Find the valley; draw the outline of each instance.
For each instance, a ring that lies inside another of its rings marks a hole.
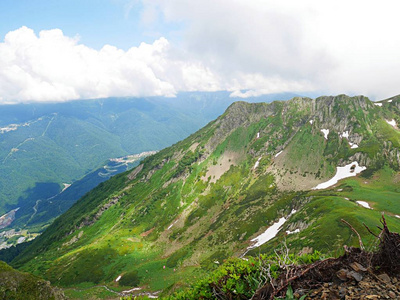
[[[17,227],[17,230],[13,229],[7,230],[0,233],[0,250],[14,246],[24,242],[30,241],[37,237],[44,228],[43,225],[38,233],[37,228],[38,224],[50,224],[52,220],[64,211],[66,211],[73,203],[100,183],[105,181],[115,175],[130,169],[137,165],[141,159],[156,153],[156,151],[149,151],[133,155],[129,155],[125,157],[115,158],[109,159],[104,166],[86,175],[81,179],[71,184],[64,184],[64,188],[56,194],[46,199],[38,199],[32,209],[32,213],[26,223]],[[0,217],[1,227],[4,228],[9,227],[15,219],[15,214],[18,208]]]
[[[110,172],[121,171],[125,168],[113,167],[123,162],[116,159],[112,162],[107,160],[127,156],[124,162],[129,162],[129,156],[133,155],[132,159],[136,160],[134,153],[143,153],[159,150],[176,142],[203,126],[224,111],[229,104],[236,100],[226,92],[205,93],[195,92],[180,94],[172,101],[164,97],[134,98],[114,98],[74,101],[62,103],[37,103],[13,105],[3,105],[0,111],[0,170],[0,215],[4,215],[18,207],[13,223],[7,225],[15,229],[27,229],[32,233],[40,233],[59,215],[65,211],[81,196],[102,181],[92,179],[91,174],[107,162],[106,169],[98,171],[105,179],[109,178]],[[291,94],[273,94],[262,97],[254,97],[251,101],[268,101],[276,98],[287,99]],[[79,188],[75,187],[69,191],[58,195],[69,184],[79,182]],[[38,206],[42,212],[35,212]]]
[[[84,298],[90,295],[113,296],[104,292],[104,286],[116,292],[130,290],[168,295],[177,287],[187,287],[217,268],[222,262],[230,257],[270,255],[284,243],[292,253],[312,254],[316,250],[328,255],[338,256],[343,245],[358,245],[358,238],[340,219],[345,219],[360,233],[366,244],[372,240],[363,224],[373,227],[384,211],[388,226],[394,231],[400,231],[400,209],[399,198],[400,134],[395,126],[388,124],[386,120],[400,121],[400,98],[396,97],[376,103],[363,96],[352,97],[340,95],[319,97],[315,99],[296,97],[290,100],[267,103],[234,102],[221,116],[187,138],[142,160],[136,168],[119,174],[100,184],[71,206],[69,210],[54,221],[43,233],[11,260],[10,265],[44,278],[63,288],[73,298]]]
[[[400,1],[335,1],[146,1],[142,0],[56,1],[2,0],[0,4],[0,123],[0,300],[138,300],[153,299],[176,300],[367,300],[400,299],[400,73],[400,36],[397,31]]]
[[[7,226],[16,229],[28,229],[35,233],[41,232],[53,219],[64,211],[86,192],[97,185],[87,176],[99,168],[110,158],[122,157],[132,154],[158,150],[175,142],[202,126],[223,111],[227,105],[233,101],[225,94],[190,93],[177,97],[174,104],[168,104],[163,97],[145,99],[129,98],[118,98],[76,101],[63,103],[4,105],[0,111],[0,190],[0,216],[20,208],[13,218],[13,224],[8,217]],[[81,186],[86,182],[93,182],[75,196],[63,193],[61,206],[51,205],[52,197],[60,198],[58,194],[64,190],[66,185],[79,181]],[[108,161],[106,169],[99,172],[105,179],[109,178],[110,172],[115,172],[122,160],[112,162]],[[43,210],[39,213],[34,209],[38,207]],[[196,118],[191,117],[196,111]]]

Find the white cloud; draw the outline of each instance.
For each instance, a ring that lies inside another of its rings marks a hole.
[[[106,44],[99,52],[79,43],[78,39],[65,36],[60,29],[41,31],[38,37],[31,29],[24,27],[7,34],[3,43],[0,43],[0,87],[1,103],[8,103],[32,101],[62,101],[83,98],[93,98],[113,96],[144,96],[157,95],[174,96],[178,90],[194,90],[198,87],[206,89],[216,89],[219,85],[215,83],[214,75],[200,64],[196,62],[192,63],[176,58],[176,54],[168,41],[163,37],[150,44],[143,43],[138,47],[132,47],[127,52]]]
[[[105,45],[101,50],[95,50],[79,43],[79,39],[65,36],[61,30],[57,29],[41,31],[38,37],[31,28],[21,27],[20,29],[10,32],[6,36],[4,42],[0,44],[0,103],[11,103],[33,101],[64,101],[74,99],[107,97],[114,96],[149,96],[156,95],[173,96],[179,91],[206,91],[229,90],[241,97],[265,93],[278,92],[295,88],[302,89],[304,85],[295,81],[291,82],[275,76],[268,78],[259,73],[245,73],[240,70],[227,75],[198,58],[191,56],[187,51],[172,46],[165,38],[161,38],[150,44],[143,43],[138,47],[132,47],[127,52],[110,45]],[[241,94],[240,89],[257,89]],[[259,90],[260,85],[263,89]]]
[[[340,0],[333,2],[310,0],[301,1],[249,0],[207,0],[197,1],[175,0],[142,0],[144,9],[141,17],[142,27],[152,28],[153,23],[179,25],[170,27],[176,40],[172,42],[160,37],[151,44],[143,43],[126,51],[107,45],[98,51],[79,43],[79,38],[66,37],[59,29],[41,31],[38,36],[29,28],[24,27],[8,33],[0,47],[0,102],[37,101],[62,101],[72,99],[117,96],[141,96],[160,95],[173,96],[179,91],[204,91],[227,90],[232,92],[232,96],[245,97],[262,95],[267,93],[321,91],[334,94],[340,93],[361,94],[380,99],[400,93],[398,82],[400,75],[400,36],[397,32],[397,14],[400,4],[397,0],[371,1],[348,1]],[[126,8],[126,14],[140,0],[131,0]]]
[[[144,5],[154,10],[155,1],[167,21],[184,24],[183,45],[191,55],[220,76],[227,85],[234,89],[246,88],[247,83],[242,79],[257,76],[264,78],[250,88],[256,94],[270,91],[266,86],[274,85],[277,90],[302,91],[312,89],[336,93],[360,93],[379,98],[389,97],[400,92],[398,81],[400,77],[400,36],[398,32],[397,15],[400,8],[400,3],[396,0],[386,0],[381,2],[356,0],[352,1],[286,0],[281,1],[269,0],[211,0],[195,1],[173,0],[166,1],[156,0],[144,0]],[[282,84],[272,84],[278,81]]]

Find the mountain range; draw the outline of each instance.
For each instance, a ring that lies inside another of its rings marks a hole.
[[[235,100],[226,92],[204,93],[179,93],[176,98],[155,97],[145,98],[114,98],[73,101],[62,103],[37,103],[0,106],[0,217],[4,216],[5,222],[0,221],[0,229],[9,230],[14,229],[21,231],[21,237],[30,238],[35,236],[51,223],[53,219],[65,211],[78,199],[98,184],[111,176],[127,169],[123,167],[115,169],[109,177],[92,175],[108,173],[101,170],[104,166],[110,167],[111,159],[150,151],[159,150],[176,142],[203,126],[223,112]],[[269,101],[269,99],[288,99],[290,94],[282,94],[256,98],[252,101]],[[3,242],[0,236],[0,248],[12,245],[9,240]]]
[[[358,245],[358,239],[340,219],[346,219],[359,233],[367,233],[362,223],[372,227],[385,212],[388,225],[395,231],[400,230],[400,207],[399,200],[400,133],[397,125],[400,120],[400,96],[374,102],[363,96],[338,95],[315,98],[296,97],[288,101],[275,101],[271,103],[235,102],[219,117],[185,139],[146,158],[134,169],[121,173],[102,183],[75,203],[68,211],[59,217],[35,240],[10,262],[12,266],[42,277],[75,293],[77,287],[85,287],[80,297],[107,287],[116,291],[135,287],[146,292],[168,291],[195,281],[215,268],[230,256],[255,256],[261,253],[272,253],[283,243],[294,253],[312,253],[315,249],[332,256],[344,245]]]

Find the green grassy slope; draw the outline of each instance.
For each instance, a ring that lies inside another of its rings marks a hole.
[[[255,255],[261,252],[271,253],[284,239],[294,252],[308,252],[316,250],[334,254],[343,244],[356,245],[358,241],[349,228],[340,222],[342,218],[353,224],[360,233],[366,232],[359,224],[374,225],[383,211],[388,215],[387,220],[393,231],[400,231],[400,219],[394,215],[400,214],[397,201],[399,194],[398,149],[395,143],[400,133],[384,121],[397,116],[393,110],[376,106],[365,97],[349,97],[341,95],[336,97],[323,97],[315,99],[297,98],[284,102],[250,104],[243,102],[233,103],[223,115],[186,139],[147,158],[135,170],[121,174],[102,184],[77,202],[69,211],[61,216],[19,256],[12,262],[14,266],[44,277],[54,283],[66,287],[81,285],[107,285],[118,291],[140,285],[144,290],[157,291],[178,283],[185,284],[212,270],[221,261],[231,256]],[[361,176],[343,180],[335,187],[325,190],[310,189],[333,176],[338,165],[345,165],[354,161],[368,168]],[[261,246],[246,252],[253,239],[282,217],[287,217],[294,210],[275,238]],[[373,209],[362,208],[356,201],[367,201]],[[326,140],[321,129],[330,129]],[[341,137],[346,130],[350,133],[348,138]],[[349,141],[360,147],[351,149]],[[293,231],[298,233],[286,234],[286,230]]]
[[[0,299],[24,299],[28,300],[30,299],[34,300],[39,299],[51,299],[55,300],[62,299],[66,299],[66,298],[61,290],[56,288],[51,287],[49,283],[29,274],[19,272],[0,260]]]
[[[114,98],[56,103],[1,106],[0,115],[0,216],[15,208],[21,207],[16,215],[17,220],[5,230],[12,228],[26,228],[27,224],[30,230],[36,230],[52,220],[47,219],[33,228],[28,222],[34,213],[34,207],[39,208],[44,201],[60,192],[64,186],[63,183],[72,183],[104,164],[107,159],[145,151],[162,149],[187,136],[220,114],[233,101],[228,94],[212,93],[186,93],[177,97],[173,102],[162,97],[144,98]],[[57,211],[57,215],[64,211],[61,206]]]

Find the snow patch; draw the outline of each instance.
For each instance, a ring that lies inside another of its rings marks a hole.
[[[275,158],[279,156],[283,151],[283,150],[279,151],[275,156]]]
[[[292,215],[297,211],[293,209],[289,215],[288,214],[287,218],[283,217],[281,218],[267,229],[266,231],[250,241],[253,242],[257,242],[251,246],[250,246],[246,249],[252,249],[260,246],[272,239],[277,235],[280,230],[282,226],[287,220]]]
[[[374,103],[374,105],[382,107],[382,103]]]
[[[360,147],[358,145],[353,143],[349,142],[349,144],[351,147],[351,149],[354,149]]]
[[[137,288],[133,288],[129,290],[125,290],[120,293],[124,294],[127,294],[132,292],[141,290],[143,288],[139,287],[135,287]]]
[[[117,282],[121,279],[121,275],[119,275],[116,279],[115,281]]]
[[[388,103],[391,103],[392,101],[393,100],[388,100]]]
[[[342,133],[341,136],[342,137],[349,138],[349,133],[350,132],[346,131]]]
[[[371,209],[372,209],[369,204],[368,202],[362,201],[356,201],[358,204],[366,208]]]
[[[393,127],[396,127],[397,125],[396,121],[393,119],[390,121],[386,120],[387,123]]]
[[[329,133],[329,129],[321,129],[321,131],[324,135],[324,137],[327,141]]]
[[[320,184],[313,188],[313,190],[320,189],[324,189],[334,185],[340,180],[346,178],[355,176],[365,170],[366,170],[366,166],[359,166],[358,162],[356,161],[355,161],[343,167],[337,167],[337,171],[334,177],[332,178],[328,181]]]
[[[175,225],[176,224],[178,220],[175,220],[172,224],[171,223],[167,229],[168,230],[172,228],[174,224]]]
[[[399,215],[395,215],[395,217],[400,218],[400,216]]]
[[[258,159],[255,164],[253,168],[254,169],[256,169],[259,165],[259,163],[261,159],[261,157],[259,158]]]
[[[308,122],[312,125],[314,121],[315,120],[311,120]]]
[[[349,131],[345,131],[341,134],[339,134],[340,138],[347,138],[348,140],[349,136]],[[360,147],[358,145],[349,141],[348,142],[350,146],[352,150],[353,149]]]
[[[257,139],[260,138],[260,133],[258,131],[257,135]]]
[[[289,235],[290,234],[299,233],[300,231],[300,229],[296,229],[293,231],[289,231],[289,230],[285,232]]]

